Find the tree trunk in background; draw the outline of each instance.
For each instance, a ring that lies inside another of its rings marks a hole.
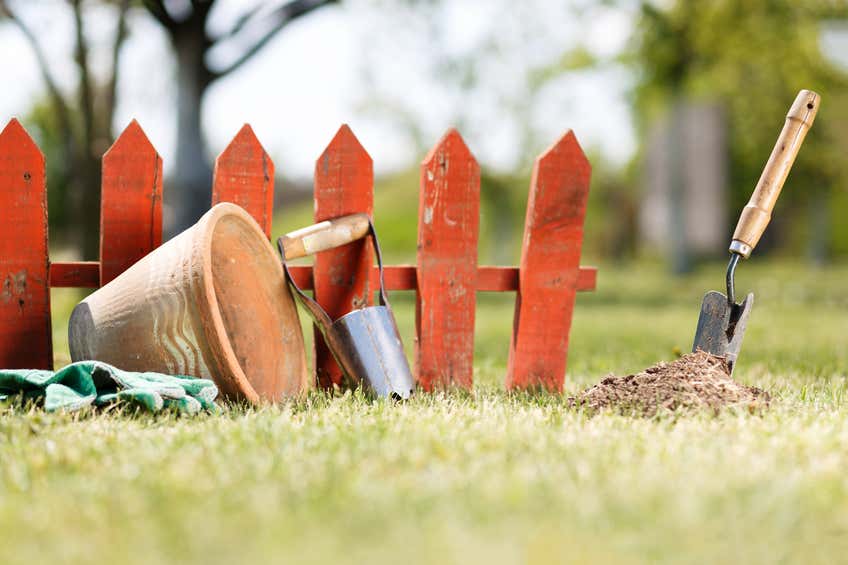
[[[168,5],[175,3],[162,0],[144,0],[143,4],[151,15],[165,28],[176,56],[177,66],[177,138],[176,167],[169,180],[170,207],[174,212],[173,221],[166,222],[166,230],[172,235],[188,228],[211,206],[212,169],[201,125],[203,96],[212,82],[230,73],[252,58],[282,29],[292,21],[336,0],[292,0],[279,4],[272,11],[265,10],[261,3],[250,8],[241,15],[227,32],[213,37],[207,32],[206,23],[216,0],[191,0],[189,13],[176,15],[169,11]],[[252,38],[252,43],[223,68],[210,68],[205,61],[205,55],[214,45],[234,37]],[[189,2],[182,2],[182,8],[188,7]]]
[[[692,269],[692,261],[687,239],[685,220],[685,194],[684,149],[683,145],[684,137],[684,129],[685,103],[682,97],[677,97],[673,104],[668,138],[670,161],[669,226],[669,237],[671,266],[672,272],[676,275],[688,274]]]
[[[212,168],[208,157],[201,124],[203,96],[211,81],[211,77],[204,64],[205,36],[201,28],[200,32],[189,31],[172,35],[172,41],[177,58],[177,108],[178,118],[176,162],[177,166],[171,177],[171,188],[168,192],[174,199],[173,205],[176,215],[169,231],[171,236],[191,226],[211,205]]]
[[[74,173],[76,186],[71,187],[72,194],[79,195],[74,207],[76,211],[76,219],[75,224],[82,227],[79,231],[81,238],[80,245],[83,260],[98,260],[100,248],[100,225],[101,163],[100,156],[91,154],[88,146],[80,149],[87,153],[76,158],[73,162],[78,169]]]
[[[643,159],[643,192],[639,202],[639,235],[652,251],[661,253],[668,259],[671,270],[676,274],[688,273],[697,258],[724,257],[729,239],[727,209],[727,151],[725,115],[720,106],[706,101],[692,102],[679,97],[667,115],[653,124],[646,141]]]

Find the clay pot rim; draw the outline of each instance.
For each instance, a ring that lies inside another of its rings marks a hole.
[[[212,321],[204,326],[208,343],[220,345],[221,360],[225,366],[231,381],[250,404],[259,404],[260,397],[239,364],[227,334],[214,286],[212,267],[212,248],[213,234],[219,221],[227,217],[239,219],[244,227],[253,234],[272,260],[271,263],[282,281],[283,275],[282,267],[269,241],[256,221],[242,208],[234,204],[225,202],[216,205],[206,212],[198,223],[201,228],[195,236],[198,243],[194,253],[201,253],[202,275],[201,283],[205,300],[199,300],[200,307],[206,315],[202,317]]]

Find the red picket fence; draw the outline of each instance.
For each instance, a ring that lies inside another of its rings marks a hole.
[[[417,290],[415,371],[419,384],[426,390],[447,386],[472,387],[476,292],[518,291],[505,385],[511,388],[539,387],[554,391],[562,391],[575,293],[595,289],[596,269],[579,265],[590,173],[589,164],[572,132],[568,132],[536,160],[531,184],[519,267],[477,266],[480,176],[479,166],[457,131],[451,129],[428,154],[421,165],[417,265],[389,265],[384,272],[388,290]],[[48,252],[47,209],[44,156],[17,120],[12,119],[0,134],[0,204],[4,218],[0,228],[0,275],[4,280],[0,298],[0,367],[50,368],[52,364],[50,287],[99,288],[162,243],[162,160],[138,124],[133,120],[103,157],[100,262],[50,262]],[[342,126],[315,164],[315,221],[356,212],[373,213],[373,170],[371,158],[347,125]],[[216,159],[211,202],[231,201],[245,208],[270,236],[274,185],[274,165],[247,124]],[[332,317],[370,303],[378,283],[370,242],[363,240],[317,256],[314,267],[293,267],[293,274],[300,287],[314,290],[317,299]],[[341,373],[320,336],[316,334],[316,375],[322,387],[341,383]]]

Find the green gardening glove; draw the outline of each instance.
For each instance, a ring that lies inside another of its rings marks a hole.
[[[93,362],[92,376],[98,391],[102,391],[95,400],[95,405],[105,405],[117,399],[128,400],[141,405],[151,411],[158,411],[165,407],[192,414],[204,409],[208,411],[217,411],[214,401],[218,393],[217,387],[211,380],[182,376],[173,376],[152,372],[134,372],[124,371],[103,363]]]
[[[81,361],[67,366],[56,372],[41,370],[0,370],[0,395],[21,394],[31,397],[43,397],[45,409],[49,411],[64,410],[76,410],[89,405],[102,406],[120,400],[127,401],[154,412],[170,407],[182,413],[194,414],[203,409],[212,412],[218,411],[214,401],[218,393],[217,386],[210,380],[148,372],[136,372],[124,371],[105,363],[94,361]]]

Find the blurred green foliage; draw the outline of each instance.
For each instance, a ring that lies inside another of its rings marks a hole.
[[[575,34],[572,42],[562,42],[526,13],[515,15],[515,27],[534,31],[526,37],[545,38],[533,47],[532,62],[510,73],[510,84],[517,85],[515,99],[502,100],[503,114],[518,122],[512,137],[522,152],[512,173],[484,169],[482,179],[482,226],[493,236],[492,261],[508,262],[518,254],[512,242],[520,241],[531,161],[548,140],[534,126],[531,110],[539,106],[546,88],[577,73],[625,70],[632,79],[629,95],[639,145],[632,161],[624,166],[612,163],[592,147],[584,147],[594,168],[586,228],[586,254],[620,259],[637,255],[637,215],[640,195],[637,187],[649,129],[683,101],[721,106],[728,125],[728,216],[733,222],[753,189],[782,126],[787,109],[799,90],[809,88],[822,94],[822,110],[798,158],[774,218],[760,248],[798,256],[807,253],[819,260],[848,253],[848,225],[840,218],[848,208],[848,162],[843,157],[848,151],[848,67],[829,59],[822,41],[824,30],[848,23],[848,0],[605,0],[597,2],[568,2],[564,8],[587,28],[618,10],[631,25],[630,40],[610,48],[617,40]],[[439,42],[438,28],[433,36],[434,54],[451,63],[432,76],[461,94],[457,99],[483,99],[485,90],[495,88],[480,72],[509,59],[509,54],[522,49],[496,33],[499,28],[493,23],[486,41],[477,41],[478,48],[453,54]],[[412,2],[391,17],[416,14],[421,22],[438,22],[440,2]],[[378,99],[380,114],[391,113],[394,120],[408,120],[416,116]],[[459,129],[464,132],[475,129],[462,120],[469,115],[467,106],[456,109]],[[410,127],[418,144],[425,148],[419,124]],[[544,48],[569,44],[565,49]]]
[[[766,234],[773,245],[796,251],[806,246],[819,259],[830,253],[848,253],[848,224],[842,221],[848,202],[846,187],[848,168],[848,72],[824,56],[820,40],[824,23],[848,19],[848,2],[817,0],[677,0],[666,3],[642,2],[631,44],[622,58],[637,74],[633,95],[634,119],[641,134],[679,99],[721,102],[729,123],[730,207],[733,216],[744,206],[768,156],[791,101],[800,89],[813,89],[822,96],[822,108],[795,165],[773,226]]]

